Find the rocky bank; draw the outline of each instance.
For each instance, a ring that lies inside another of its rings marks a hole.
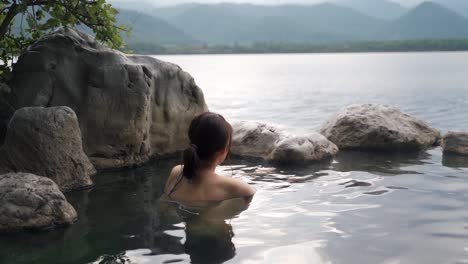
[[[30,47],[19,58],[13,72],[14,76],[11,88],[14,99],[12,103],[15,109],[31,106],[67,106],[74,110],[77,116],[81,130],[85,152],[98,169],[124,167],[142,163],[155,154],[165,154],[184,149],[188,143],[186,135],[189,123],[194,115],[207,110],[203,94],[190,75],[176,65],[147,56],[128,55],[101,44],[87,34],[68,28],[64,28],[44,37]]]
[[[40,107],[25,107],[15,112],[8,125],[7,133],[4,144],[0,149],[0,174],[10,172],[25,172],[47,177],[53,180],[59,186],[62,191],[66,191],[91,186],[92,182],[91,177],[96,171],[83,150],[80,130],[77,117],[73,111],[67,107],[52,107],[48,108]]]

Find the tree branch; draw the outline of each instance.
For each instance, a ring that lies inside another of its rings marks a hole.
[[[44,5],[56,2],[53,0],[29,0],[24,2],[27,4],[25,5],[29,6],[33,6]]]
[[[8,30],[9,27],[12,21],[17,14],[18,12],[18,5],[15,3],[13,3],[8,10],[8,12],[5,18],[2,22],[0,26],[0,40],[3,39]]]
[[[18,9],[19,5],[15,0],[8,8],[6,6],[2,11],[9,9],[5,18],[2,22],[0,26],[0,39],[3,39],[8,30],[8,29],[14,18],[18,13]],[[29,0],[25,1],[26,6],[31,6],[44,5],[55,2],[55,0]]]

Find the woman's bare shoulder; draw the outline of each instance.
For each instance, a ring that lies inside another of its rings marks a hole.
[[[229,198],[250,197],[254,195],[256,191],[255,189],[241,179],[237,179],[225,176],[220,176],[222,180],[221,181],[221,185],[224,190],[228,193],[230,197]]]
[[[182,173],[183,166],[182,165],[178,165],[174,167],[173,167],[169,176],[166,182],[165,188],[164,189],[166,193],[174,183],[179,174]]]

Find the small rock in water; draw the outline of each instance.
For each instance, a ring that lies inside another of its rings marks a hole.
[[[442,146],[444,153],[450,153],[462,155],[468,155],[468,133],[466,132],[449,132],[443,137],[442,142]]]
[[[236,155],[243,156],[261,158],[271,161],[282,163],[289,163],[313,161],[321,161],[332,157],[338,153],[338,147],[323,136],[315,132],[310,133],[306,135],[294,135],[268,124],[252,122],[237,122],[233,124],[233,136],[232,153]]]
[[[438,143],[441,136],[439,131],[433,128],[427,123],[417,118],[404,113],[397,108],[384,105],[374,104],[363,104],[361,105],[351,105],[343,109],[333,116],[325,123],[320,131],[326,137],[337,145],[341,149],[360,149],[383,150],[420,150],[434,145]]]
[[[0,232],[13,232],[27,230],[35,230],[53,226],[70,224],[76,220],[77,214],[74,208],[69,204],[57,185],[52,180],[48,178],[26,173],[9,173],[0,176],[0,207]]]

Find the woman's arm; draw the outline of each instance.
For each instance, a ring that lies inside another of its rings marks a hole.
[[[225,177],[225,189],[228,194],[229,198],[251,197],[255,194],[256,190],[257,189],[255,189],[245,182],[239,179],[235,179],[227,177]]]
[[[164,193],[168,194],[170,190],[173,186],[177,177],[182,171],[182,165],[176,165],[172,170],[166,182],[164,189]]]

